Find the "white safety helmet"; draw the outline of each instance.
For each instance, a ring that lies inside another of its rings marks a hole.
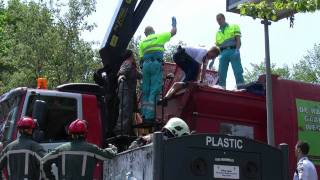
[[[185,135],[190,135],[190,131],[188,125],[181,119],[177,117],[172,117],[174,118],[170,118],[169,120],[163,128],[166,129],[171,132],[174,137],[179,137]]]

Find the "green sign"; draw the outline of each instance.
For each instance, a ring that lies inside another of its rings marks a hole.
[[[320,111],[320,102],[312,101],[308,100],[296,99],[297,114],[298,124],[298,138],[299,140],[308,142],[310,146],[310,150],[309,155],[310,159],[314,162],[314,164],[320,165]]]

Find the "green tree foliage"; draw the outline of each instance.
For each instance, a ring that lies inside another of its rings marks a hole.
[[[268,19],[269,20],[276,21],[279,17],[280,16],[285,15],[290,18],[290,23],[291,27],[293,25],[294,17],[294,13],[298,13],[313,12],[320,8],[320,5],[319,0],[285,0],[287,1],[281,0],[263,0],[258,3],[247,3],[241,4],[239,8],[240,10],[240,14],[242,15],[246,15],[250,16],[254,18]]]
[[[50,23],[52,18],[48,9],[39,4],[32,2],[25,4],[21,3],[17,0],[8,1],[8,5],[6,12],[7,17],[5,27],[5,33],[11,36],[6,39],[7,47],[6,53],[1,58],[1,60],[9,64],[11,68],[6,75],[4,75],[2,79],[6,89],[17,86],[26,86],[34,84],[35,80],[40,74],[47,58],[48,53],[46,48],[47,40],[47,32],[50,27]]]
[[[320,81],[320,44],[318,44],[314,46],[314,48],[310,51],[308,51],[307,55],[301,60],[296,64],[294,65],[292,70],[293,72],[293,78],[296,80],[305,81],[303,82],[319,83]]]
[[[3,3],[4,2],[0,1],[0,54],[3,54],[5,49],[4,39],[5,39],[4,35],[5,35],[4,29],[5,19],[6,17]],[[1,68],[1,64],[0,66]]]
[[[307,52],[307,53],[298,63],[294,64],[293,64],[292,68],[291,68],[286,65],[285,65],[281,67],[276,67],[276,64],[272,64],[271,69],[272,74],[275,74],[285,79],[289,79],[301,81],[311,83],[320,83],[320,44],[316,44],[313,49]],[[251,64],[252,67],[249,71],[246,67],[244,77],[246,81],[247,82],[251,82],[256,81],[260,74],[265,74],[265,66],[264,62],[259,63],[261,64]]]
[[[129,49],[133,51],[134,53],[134,55],[137,63],[138,65],[140,61],[139,56],[139,44],[141,40],[141,36],[137,36],[139,37],[133,37],[129,43],[128,48]]]
[[[254,18],[258,18],[270,20],[275,21],[282,17],[290,17],[290,27],[293,27],[294,19],[294,14],[297,13],[313,12],[320,9],[320,0],[263,0],[257,3],[244,3],[239,6],[240,14],[250,16]],[[280,68],[276,68],[274,63],[271,69],[272,73],[277,74],[283,77],[283,78],[299,80],[307,82],[319,82],[319,73],[317,69],[319,69],[319,63],[320,59],[319,46],[315,46],[314,50],[307,55],[305,58],[298,63],[294,65],[292,70],[287,66]],[[254,81],[259,74],[265,74],[265,68],[263,63],[259,64],[250,64],[253,66],[253,70],[251,71],[246,70],[245,79],[248,81]]]
[[[68,82],[88,82],[92,79],[90,75],[92,74],[95,67],[97,63],[94,58],[94,52],[91,47],[92,43],[85,42],[79,38],[82,31],[89,30],[89,31],[93,29],[94,25],[89,24],[85,19],[87,17],[95,10],[95,0],[86,0],[82,1],[76,0],[69,0],[67,7],[61,7],[58,5],[54,12],[55,12],[55,19],[57,19],[56,27],[57,36],[58,40],[51,39],[56,42],[52,45],[57,48],[54,53],[56,56],[52,57],[52,61],[49,61],[49,66],[54,68],[50,72],[50,77],[56,77],[52,80],[56,85]],[[64,9],[67,8],[66,12],[67,13],[62,13],[61,9]]]
[[[252,82],[257,81],[259,76],[265,74],[266,74],[265,68],[265,64],[266,63],[262,62],[259,64],[255,64],[251,63],[252,69],[253,70],[247,70],[249,69],[245,68],[244,78],[246,82]],[[276,64],[272,64],[271,67],[271,73],[275,75],[277,75],[285,79],[292,79],[292,77],[290,69],[287,65],[285,65],[282,67],[276,67]]]
[[[3,23],[1,25],[1,11],[0,14],[0,26],[3,30],[5,39],[0,45],[5,44],[4,49],[0,55],[0,66],[5,66],[7,69],[1,69],[0,76],[0,93],[15,87],[22,86],[34,87],[36,78],[41,77],[48,77],[49,87],[54,87],[62,83],[75,82],[90,82],[92,79],[91,75],[100,63],[96,57],[97,52],[92,49],[92,42],[86,42],[80,38],[81,32],[94,29],[94,25],[85,21],[85,18],[91,14],[95,9],[96,0],[85,0],[81,1],[75,0],[68,0],[66,5],[55,3],[48,4],[41,1],[37,2],[31,1],[9,0],[7,6],[2,9],[5,16]]]
[[[186,46],[186,43],[182,42],[184,41],[179,41],[178,44],[169,45],[166,49],[165,53],[164,54],[164,61],[167,62],[173,62],[173,58],[172,60],[173,54],[177,51],[175,50],[179,47],[177,46]]]
[[[8,38],[8,34],[5,31],[5,27],[7,16],[4,8],[4,4],[3,1],[0,1],[0,55],[2,55],[6,53],[7,46],[7,42],[6,39]],[[0,60],[0,87],[4,86],[2,81],[1,80],[1,76],[11,69],[11,68],[10,64],[4,61]]]

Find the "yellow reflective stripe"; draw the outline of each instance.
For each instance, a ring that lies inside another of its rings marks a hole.
[[[153,52],[155,50],[163,52],[164,50],[164,45],[160,44],[153,44],[155,45],[151,45],[147,47],[143,50],[143,54],[147,53],[147,52],[152,50]]]
[[[239,31],[235,31],[234,34],[235,36],[240,35],[241,35],[241,32]]]
[[[154,53],[163,53],[163,51],[155,50],[149,50],[151,51],[147,51],[147,52],[143,54],[146,55]]]
[[[232,38],[224,40],[223,43],[222,43],[218,46],[221,48],[228,46],[236,46],[236,41],[235,37],[232,37]]]
[[[226,39],[225,38],[224,42],[235,40],[235,37],[230,37],[232,38]]]
[[[155,51],[162,52],[165,50],[164,45],[165,43],[169,41],[171,37],[171,33],[170,32],[166,32],[168,33],[156,34],[148,35],[144,40],[139,43],[139,56],[142,57],[143,57],[145,53],[150,53],[150,51]]]

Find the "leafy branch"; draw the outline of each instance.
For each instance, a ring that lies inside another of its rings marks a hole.
[[[254,18],[258,18],[276,21],[283,17],[291,18],[290,19],[290,27],[292,27],[294,22],[294,14],[297,13],[315,12],[316,10],[320,9],[320,5],[319,0],[263,0],[258,3],[252,3],[254,2],[240,4],[238,8],[240,10],[240,14],[250,16]]]

